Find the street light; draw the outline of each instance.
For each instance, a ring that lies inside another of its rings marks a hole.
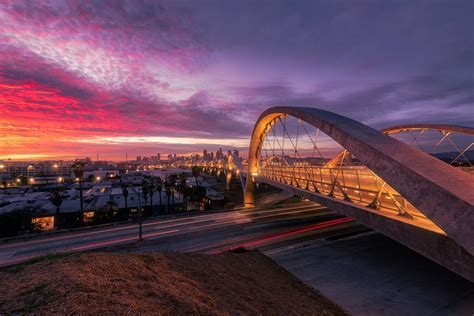
[[[81,161],[76,161],[73,165],[73,170],[75,177],[79,179],[80,200],[80,206],[81,212],[82,214],[84,210],[83,206],[83,202],[82,183],[82,179],[84,171],[84,168],[83,163],[79,162]]]
[[[142,241],[143,240],[142,233],[142,213],[141,194],[141,190],[140,188],[136,188],[137,195],[138,199],[138,205],[139,207],[137,215],[138,219],[139,229],[139,236],[138,241]]]
[[[34,166],[30,165],[27,167],[27,176],[31,175],[30,174],[30,170],[34,168],[32,167]]]

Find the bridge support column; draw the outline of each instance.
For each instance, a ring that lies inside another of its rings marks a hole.
[[[231,188],[232,174],[232,170],[227,170],[226,175],[226,189],[228,192]]]
[[[363,207],[341,200],[316,193],[307,191],[296,187],[290,187],[284,184],[266,179],[260,179],[273,186],[318,203],[327,207],[343,215],[350,217],[396,241],[413,250],[474,283],[474,256],[472,255],[454,241],[450,237],[399,221],[377,214],[369,209],[363,211]]]
[[[252,179],[247,177],[246,186],[245,185],[244,196],[244,207],[247,208],[251,208],[255,207],[254,200],[254,188],[255,184],[252,180]]]

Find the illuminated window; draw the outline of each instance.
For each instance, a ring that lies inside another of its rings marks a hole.
[[[40,217],[32,218],[31,222],[33,226],[42,231],[52,230],[54,227],[54,216],[48,216],[46,217]]]
[[[84,222],[91,222],[93,219],[95,212],[84,212],[83,214],[83,218]]]

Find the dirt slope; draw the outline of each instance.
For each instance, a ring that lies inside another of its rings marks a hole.
[[[204,314],[252,314],[281,315],[304,314],[341,315],[345,313],[338,307],[294,278],[275,263],[260,253],[251,252],[242,254],[228,253],[216,255],[206,255],[171,253],[133,254],[91,253],[54,257],[0,271],[0,314],[5,313],[74,314],[124,314],[129,313],[177,315]]]

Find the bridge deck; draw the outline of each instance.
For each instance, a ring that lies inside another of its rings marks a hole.
[[[373,209],[378,214],[441,234],[445,235],[444,231],[431,221],[389,185],[365,166],[356,166],[332,168],[308,165],[294,166],[272,165],[260,166],[259,173],[259,181],[265,181],[264,178],[284,184],[350,202],[361,206],[363,210]]]

